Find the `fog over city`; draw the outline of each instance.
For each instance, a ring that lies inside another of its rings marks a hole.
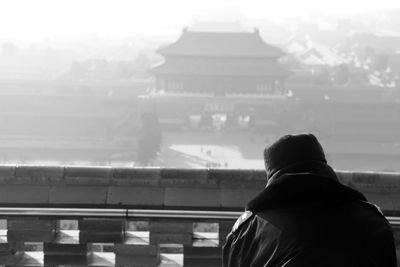
[[[197,1],[185,1],[181,0],[163,1],[156,0],[142,1],[116,0],[117,1],[103,0],[68,1],[64,0],[39,0],[35,1],[23,0],[10,1],[6,0],[1,2],[0,19],[1,24],[0,33],[3,38],[16,38],[26,40],[40,40],[44,38],[50,38],[66,36],[79,36],[87,34],[97,34],[109,37],[115,36],[124,37],[138,34],[149,35],[167,35],[176,34],[182,27],[191,25],[194,21],[204,19],[218,21],[239,21],[247,23],[268,22],[268,21],[281,22],[292,19],[300,18],[324,24],[335,24],[334,19],[340,19],[344,18],[358,20],[361,24],[382,23],[390,23],[391,18],[389,13],[400,7],[397,1],[390,0],[380,1],[346,1],[342,0],[326,2],[314,0],[298,1],[286,0],[276,2],[272,4],[257,0],[245,1],[241,0]]]
[[[183,167],[189,168],[263,168],[262,150],[284,133],[312,132],[318,137],[326,150],[328,161],[338,170],[400,172],[400,6],[398,1],[285,1],[192,1],[174,0],[170,1],[44,0],[0,1],[0,163]]]

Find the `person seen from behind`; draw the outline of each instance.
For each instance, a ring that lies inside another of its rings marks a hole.
[[[247,204],[246,211],[236,222],[223,248],[223,267],[249,267],[253,266],[276,267],[397,267],[395,245],[391,226],[378,208],[367,200],[363,194],[340,183],[334,171],[328,164],[322,147],[314,135],[310,134],[285,135],[263,151],[267,177],[267,184],[264,190]]]

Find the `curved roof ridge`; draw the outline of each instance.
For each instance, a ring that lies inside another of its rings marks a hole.
[[[278,58],[284,55],[281,49],[265,42],[262,38],[257,30],[250,32],[220,32],[192,31],[184,30],[182,34],[177,41],[157,51],[162,55],[189,56],[205,56],[228,57],[253,57]]]

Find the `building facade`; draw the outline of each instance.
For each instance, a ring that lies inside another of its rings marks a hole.
[[[261,125],[270,125],[275,123],[276,118],[282,111],[282,103],[287,95],[285,80],[291,73],[279,66],[278,59],[285,54],[278,48],[264,42],[257,29],[252,32],[197,32],[184,29],[177,41],[156,51],[164,57],[164,62],[154,67],[150,71],[156,78],[155,90],[146,98],[144,106],[156,108],[161,124],[173,126],[170,129],[177,129],[181,126],[192,128],[201,128],[218,129],[228,126],[232,128],[247,128],[255,122]]]
[[[289,72],[280,67],[276,60],[284,55],[280,49],[264,42],[258,30],[251,32],[194,32],[184,29],[181,35],[177,41],[158,50],[165,59],[163,63],[155,67],[150,71],[156,76],[156,90],[165,92],[186,93],[208,93],[218,96],[237,94],[285,94],[284,82]]]

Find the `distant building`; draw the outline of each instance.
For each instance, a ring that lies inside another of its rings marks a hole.
[[[264,42],[257,29],[253,32],[193,32],[185,29],[180,37],[176,42],[158,50],[159,53],[165,57],[165,62],[155,67],[151,71],[156,77],[156,87],[157,91],[188,93],[211,93],[216,95],[239,94],[285,94],[284,82],[289,73],[277,64],[277,59],[284,55],[280,49]]]
[[[192,128],[212,129],[254,127],[259,128],[276,126],[276,117],[282,113],[282,102],[288,94],[285,85],[285,80],[291,73],[279,65],[278,59],[285,54],[278,48],[268,44],[262,39],[257,28],[252,32],[201,32],[184,30],[177,41],[158,50],[161,55],[165,58],[164,62],[150,70],[156,78],[155,90],[150,94],[144,97],[143,107],[158,110],[160,124],[171,129]]]
[[[302,40],[300,39],[292,38],[284,44],[284,46],[289,55],[293,56],[307,69],[317,69],[321,67],[332,67],[341,65],[346,63],[346,60],[334,49],[329,46],[313,41],[309,39]]]

